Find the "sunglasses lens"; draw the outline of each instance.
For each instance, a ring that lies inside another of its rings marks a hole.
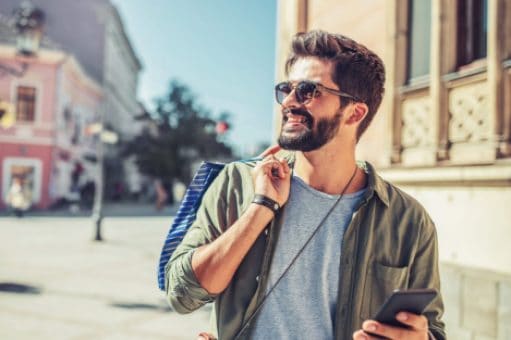
[[[296,90],[296,94],[298,102],[303,103],[313,98],[315,94],[316,88],[316,84],[312,83],[313,82],[302,81],[297,85]]]
[[[317,87],[315,83],[307,81],[302,81],[297,84],[295,88],[296,100],[300,103],[304,103],[310,100],[316,95],[316,91]],[[279,104],[282,104],[285,98],[292,92],[293,88],[289,82],[283,82],[276,85],[275,90],[276,99]]]
[[[292,92],[292,88],[289,83],[285,82],[276,85],[275,90],[276,99],[279,104],[283,104],[282,103],[287,96]]]

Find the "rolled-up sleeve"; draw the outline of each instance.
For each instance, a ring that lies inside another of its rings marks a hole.
[[[207,292],[199,283],[193,271],[191,261],[195,249],[193,249],[170,262],[169,263],[166,268],[167,284],[167,298],[172,307],[179,313],[189,313],[197,309],[207,303],[213,301],[216,296]]]
[[[189,313],[197,309],[205,304],[214,300],[216,295],[208,293],[199,283],[192,268],[192,257],[196,249],[203,245],[211,242],[219,236],[226,227],[226,195],[228,188],[228,181],[227,170],[223,169],[207,190],[203,197],[201,205],[198,210],[196,219],[171,257],[165,268],[165,275],[166,293],[167,299],[171,306],[179,313]]]

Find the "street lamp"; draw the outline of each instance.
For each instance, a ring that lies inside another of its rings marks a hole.
[[[24,1],[20,6],[20,7],[14,10],[13,15],[14,27],[16,31],[16,44],[17,54],[23,57],[31,57],[35,55],[39,48],[43,33],[44,18],[45,18],[43,11],[37,8],[29,1]],[[12,68],[12,66],[0,63],[0,70],[13,76],[18,77],[22,77],[25,73],[28,67],[28,63],[24,60],[21,64],[21,69]]]
[[[102,241],[101,231],[101,227],[103,216],[103,202],[104,180],[104,147],[103,143],[112,144],[116,144],[118,141],[118,137],[117,133],[105,129],[102,123],[93,123],[86,127],[86,133],[90,135],[98,135],[97,156],[98,165],[97,166],[97,171],[95,181],[95,193],[92,214],[92,218],[95,229],[94,241]]]
[[[17,38],[17,49],[19,54],[26,56],[31,56],[35,54],[39,48],[43,31],[44,17],[44,12],[36,7],[29,1],[23,1],[19,8],[14,11],[15,26],[18,33]]]

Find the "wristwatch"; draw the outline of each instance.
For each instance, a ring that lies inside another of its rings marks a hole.
[[[279,212],[280,207],[279,203],[268,197],[263,195],[257,194],[255,194],[252,203],[254,203],[265,206],[271,210],[275,213]]]

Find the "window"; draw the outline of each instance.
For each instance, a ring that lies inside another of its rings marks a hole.
[[[487,11],[488,5],[487,0],[459,0],[457,4],[457,68],[469,64],[475,60],[485,58],[487,54],[487,34],[488,18]]]
[[[18,86],[17,89],[16,117],[17,122],[18,121],[30,122],[34,121],[35,117],[36,90],[34,87]]]
[[[13,177],[17,177],[22,179],[25,186],[30,192],[31,200],[33,204],[39,203],[41,199],[42,179],[42,160],[34,158],[30,158],[6,157],[2,164],[2,174],[1,179],[3,199],[4,203],[9,188],[12,182]]]
[[[409,0],[408,19],[409,23],[408,40],[408,61],[407,78],[409,83],[429,74],[430,60],[430,51],[431,15],[431,0]]]

